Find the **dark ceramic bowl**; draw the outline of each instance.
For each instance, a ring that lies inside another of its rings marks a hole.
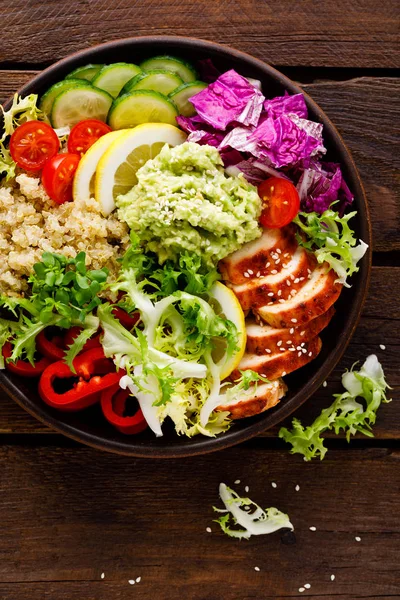
[[[258,416],[235,422],[230,431],[216,438],[197,437],[189,439],[175,435],[172,429],[165,427],[164,437],[156,439],[150,431],[134,436],[125,436],[116,432],[102,417],[99,407],[95,406],[82,412],[67,414],[53,410],[42,402],[36,390],[36,381],[23,380],[7,372],[0,372],[0,383],[15,401],[43,423],[74,439],[99,449],[134,456],[164,458],[202,454],[230,446],[257,435],[280,422],[313,395],[326,379],[343,354],[357,325],[368,287],[371,261],[371,251],[362,259],[360,271],[352,278],[352,287],[343,291],[336,305],[337,311],[328,328],[322,333],[323,345],[320,355],[310,364],[285,378],[289,388],[288,394],[278,406]],[[248,55],[228,47],[201,40],[169,36],[159,36],[125,39],[104,44],[78,52],[50,66],[18,91],[23,96],[32,93],[42,94],[53,84],[61,80],[70,72],[79,66],[89,63],[139,62],[148,57],[164,53],[179,56],[194,63],[200,59],[211,58],[218,69],[224,71],[233,68],[243,75],[261,80],[266,97],[282,95],[285,91],[304,94],[311,119],[324,124],[324,137],[329,159],[340,163],[346,180],[355,197],[355,207],[358,212],[353,222],[357,236],[361,238],[371,247],[371,232],[366,197],[353,159],[336,129],[318,105],[292,81],[270,66]]]

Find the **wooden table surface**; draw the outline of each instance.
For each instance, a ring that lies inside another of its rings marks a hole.
[[[205,457],[169,461],[141,460],[103,454],[50,432],[0,392],[0,600],[151,600],[260,600],[302,597],[342,600],[400,598],[400,522],[399,499],[400,477],[400,370],[400,253],[399,101],[399,4],[394,0],[228,0],[224,1],[130,0],[2,0],[0,4],[0,100],[4,99],[44,67],[74,51],[108,40],[136,35],[163,34],[191,35],[229,44],[269,62],[303,85],[338,127],[353,154],[365,186],[372,214],[374,245],[372,281],[362,319],[344,357],[323,388],[298,411],[298,416],[309,423],[340,389],[340,376],[344,369],[373,352],[379,356],[390,384],[393,402],[380,408],[374,439],[358,438],[349,444],[339,436],[328,440],[329,451],[324,462],[305,463],[277,438],[277,428],[244,445]],[[264,506],[275,505],[289,514],[295,526],[295,536],[275,534],[240,542],[223,535],[213,521],[212,505],[217,503],[219,482],[231,484],[239,478],[239,492],[248,484],[250,496]],[[300,593],[306,582],[312,586]]]

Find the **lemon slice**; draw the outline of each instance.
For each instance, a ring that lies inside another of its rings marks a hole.
[[[114,210],[117,196],[129,192],[137,182],[136,171],[150,159],[157,155],[166,143],[173,147],[186,141],[186,134],[173,125],[159,123],[145,123],[132,129],[126,130],[110,146],[100,160],[96,171],[95,184],[95,197],[100,202],[103,214],[107,216]]]
[[[210,297],[210,303],[218,315],[232,321],[236,327],[238,336],[237,343],[237,350],[229,357],[226,352],[226,345],[224,341],[220,339],[216,340],[216,346],[213,352],[213,358],[216,363],[221,369],[220,376],[221,380],[226,379],[238,366],[245,352],[246,344],[246,338],[245,317],[239,301],[233,291],[220,282],[216,282],[211,289],[209,293]]]
[[[101,158],[112,143],[127,130],[120,130],[107,133],[98,139],[88,150],[82,157],[80,161],[74,177],[73,188],[73,200],[86,200],[95,195],[95,175],[97,166]]]

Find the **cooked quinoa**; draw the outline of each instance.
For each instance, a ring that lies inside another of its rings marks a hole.
[[[124,253],[129,241],[128,227],[114,216],[105,217],[101,214],[99,204],[95,199],[67,202],[61,205],[55,204],[47,195],[39,179],[25,174],[20,174],[13,181],[0,184],[0,294],[13,295],[21,295],[28,289],[27,278],[31,273],[34,263],[40,260],[43,252],[53,252],[73,258],[79,251],[85,251],[87,256],[87,265],[94,270],[106,266],[109,270],[111,279],[116,277],[118,266],[117,259]]]

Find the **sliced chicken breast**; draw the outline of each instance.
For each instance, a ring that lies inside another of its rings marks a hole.
[[[276,405],[285,394],[288,388],[282,380],[276,380],[265,384],[261,384],[242,392],[237,400],[222,404],[217,407],[215,411],[228,411],[232,419],[239,419],[256,415],[269,409]]]
[[[304,284],[309,275],[309,270],[315,269],[316,261],[315,256],[305,251],[302,247],[298,247],[294,254],[287,258],[278,272],[264,277],[253,277],[241,285],[227,284],[232,290],[238,298],[243,310],[262,306],[270,302],[276,302],[282,299],[287,299],[294,296],[297,292]]]
[[[244,245],[238,250],[219,262],[219,269],[224,280],[229,281],[233,284],[242,284],[258,274],[264,276],[280,270],[285,262],[290,259],[297,246],[297,242],[294,233],[294,227],[290,225],[281,229],[264,229],[260,238]]]
[[[316,337],[306,342],[302,342],[298,345],[287,348],[279,348],[279,351],[268,353],[264,355],[245,353],[237,369],[233,371],[230,378],[234,381],[240,377],[240,371],[246,370],[250,369],[266,377],[271,380],[274,380],[284,376],[300,368],[315,358],[320,351],[322,344],[320,337]]]
[[[342,285],[335,283],[338,276],[333,270],[328,271],[327,265],[323,264],[310,273],[310,277],[293,298],[288,299],[282,303],[267,304],[254,310],[265,322],[276,328],[290,328],[296,326],[304,325],[327,311],[333,304],[339,296],[341,291]]]
[[[276,328],[264,323],[257,323],[255,319],[246,321],[247,344],[246,349],[248,353],[261,354],[280,352],[280,348],[298,347],[302,342],[309,341],[321,332],[329,323],[335,312],[333,305],[328,311],[312,320],[304,326],[285,328]]]

